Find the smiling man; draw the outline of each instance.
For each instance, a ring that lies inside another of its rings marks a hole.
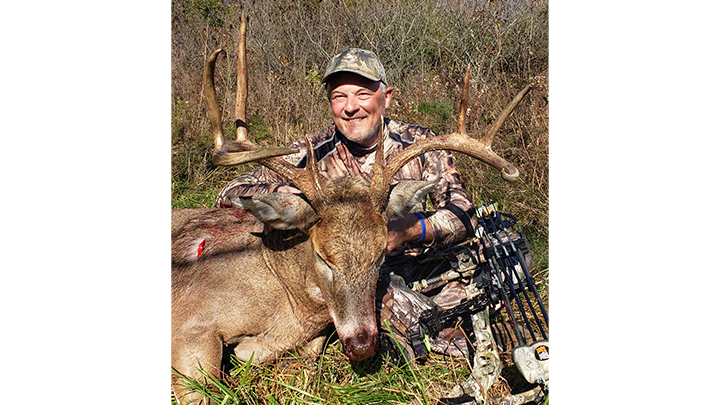
[[[385,70],[375,53],[357,48],[348,48],[331,59],[322,80],[325,86],[334,124],[308,136],[313,145],[320,172],[326,177],[357,176],[370,180],[378,141],[384,142],[384,160],[419,140],[437,135],[427,128],[385,118],[385,112],[391,103],[393,88],[388,86]],[[477,223],[473,206],[457,172],[450,152],[442,150],[425,153],[407,164],[393,177],[393,184],[400,180],[439,180],[428,196],[434,209],[430,210],[423,204],[404,217],[389,222],[386,250],[389,256],[413,257],[428,245],[458,242],[472,236]],[[260,167],[251,175],[242,176],[229,183],[221,192],[216,201],[216,207],[233,207],[231,199],[238,196],[247,197],[260,193],[277,192],[301,193],[284,179],[265,167]],[[306,166],[305,137],[289,145],[303,152],[282,157],[299,167]],[[406,271],[399,272],[396,261],[393,271],[404,276],[409,283],[418,277],[411,260],[407,262]]]

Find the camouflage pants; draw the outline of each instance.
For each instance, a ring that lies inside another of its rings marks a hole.
[[[403,259],[391,260],[382,267],[378,284],[378,299],[379,325],[381,332],[387,333],[392,332],[401,343],[410,344],[410,330],[418,327],[420,315],[425,311],[437,306],[443,309],[449,309],[459,304],[462,299],[466,298],[465,288],[461,283],[454,281],[449,283],[438,289],[420,292],[411,290],[406,286],[413,282],[442,273],[450,268],[450,264],[443,261],[434,261],[424,262],[420,259],[401,258]],[[446,328],[435,337],[429,339],[429,349],[434,352],[459,357],[469,357],[465,336],[459,328]],[[411,348],[407,347],[408,355],[413,356]]]

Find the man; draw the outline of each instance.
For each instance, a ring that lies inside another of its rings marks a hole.
[[[373,52],[356,48],[348,48],[332,58],[322,79],[330,105],[334,124],[310,135],[320,172],[328,178],[344,176],[361,176],[369,181],[378,140],[384,140],[385,160],[402,149],[421,139],[437,135],[429,129],[385,118],[384,114],[391,102],[394,88],[388,87],[384,67]],[[386,250],[390,256],[410,258],[417,255],[423,247],[460,241],[472,235],[477,224],[473,206],[456,170],[449,151],[430,151],[409,162],[394,176],[393,184],[401,179],[430,180],[440,179],[429,195],[434,210],[430,211],[423,206],[401,218],[389,222]],[[251,175],[242,176],[229,183],[221,192],[216,201],[216,207],[232,207],[231,197],[250,196],[258,193],[277,192],[301,193],[283,178],[265,167],[260,167]],[[283,157],[300,168],[306,165],[305,138],[293,142],[290,147],[299,148],[302,152]],[[418,277],[411,264],[402,274],[409,283]]]

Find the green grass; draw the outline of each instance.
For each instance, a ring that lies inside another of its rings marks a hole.
[[[363,362],[351,362],[342,354],[340,342],[336,340],[326,346],[324,353],[317,359],[290,356],[268,365],[256,365],[240,361],[231,356],[232,369],[219,380],[205,374],[206,381],[186,380],[187,386],[220,404],[405,404],[409,403],[424,404],[434,404],[457,384],[465,380],[470,375],[467,360],[431,355],[425,363],[420,365],[414,370],[406,366],[397,366],[377,355]]]
[[[186,183],[184,184],[173,183],[173,208],[183,208],[210,207],[214,206],[215,200],[219,191],[220,190],[201,190],[197,191],[193,190],[187,190],[188,187]]]

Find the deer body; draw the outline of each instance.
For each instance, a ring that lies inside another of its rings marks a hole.
[[[191,374],[198,362],[209,372],[216,372],[220,365],[223,344],[238,343],[236,353],[242,359],[249,360],[252,355],[255,362],[264,362],[297,345],[306,343],[319,334],[328,324],[326,304],[310,298],[305,286],[316,284],[309,273],[300,273],[300,259],[307,259],[309,246],[307,236],[297,231],[275,231],[263,237],[263,224],[253,218],[249,212],[239,209],[202,211],[198,217],[190,219],[191,230],[178,238],[173,244],[173,254],[186,262],[174,266],[172,274],[173,294],[173,363],[180,372]],[[195,261],[185,259],[198,252],[198,241],[204,241],[203,250]],[[200,346],[208,348],[201,352],[193,348],[201,340],[208,341]],[[183,211],[175,211],[173,222]],[[208,223],[222,221],[222,226]],[[205,222],[201,228],[193,227],[199,223]]]
[[[172,272],[172,365],[175,370],[196,380],[202,377],[199,368],[212,375],[217,376],[221,366],[224,344],[237,344],[234,350],[236,357],[259,363],[269,361],[284,351],[303,345],[319,335],[329,322],[325,303],[314,301],[304,289],[313,282],[304,280],[311,275],[298,273],[298,258],[307,256],[309,245],[304,235],[289,231],[274,231],[263,238],[263,226],[246,211],[238,209],[218,209],[201,212],[199,217],[190,219],[190,223],[199,220],[220,220],[231,226],[218,227],[207,225],[179,237],[173,244],[173,256],[187,257],[197,251],[197,240],[205,241],[204,249],[196,261],[175,265]],[[182,404],[202,399],[197,394],[187,394],[180,384],[174,390]],[[178,216],[183,218],[183,211],[174,211],[173,226]],[[285,244],[285,249],[276,249]],[[248,217],[254,221],[245,222]]]
[[[327,182],[325,190],[325,203],[317,211],[298,195],[279,193],[260,195],[236,202],[248,209],[173,210],[172,329],[172,364],[179,373],[199,379],[198,366],[211,373],[217,373],[221,365],[223,344],[236,344],[234,351],[238,358],[260,363],[272,360],[284,352],[302,346],[311,354],[319,352],[324,338],[323,333],[330,323],[334,324],[346,355],[352,360],[362,360],[375,352],[378,341],[375,307],[375,292],[379,269],[384,257],[388,217],[379,211],[366,209],[371,200],[367,183],[358,178],[342,177]],[[395,187],[388,201],[389,212],[400,217],[423,199],[435,182],[406,181]],[[262,221],[276,228],[266,233]]]

